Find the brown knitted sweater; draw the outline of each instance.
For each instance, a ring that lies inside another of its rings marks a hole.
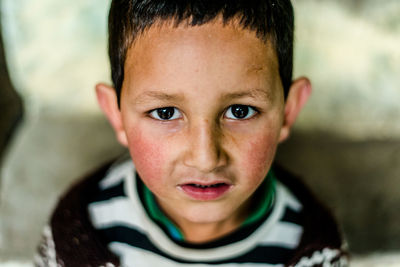
[[[35,259],[36,266],[71,266],[75,267],[104,266],[120,266],[118,257],[109,250],[106,242],[97,232],[90,222],[87,208],[99,180],[103,178],[111,164],[107,164],[77,183],[61,198],[54,211],[49,223],[44,232],[43,238],[39,248],[39,252]],[[274,167],[277,178],[290,189],[303,205],[303,227],[304,231],[299,245],[292,258],[284,266],[308,267],[327,266],[347,266],[347,255],[343,249],[343,242],[339,231],[334,219],[331,214],[309,191],[299,179],[280,167]]]

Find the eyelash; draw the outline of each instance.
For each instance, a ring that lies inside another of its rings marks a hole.
[[[227,117],[228,119],[237,120],[247,120],[252,118],[260,112],[255,107],[247,105],[242,105],[236,104],[228,107],[224,113],[224,117]],[[248,112],[244,118],[230,118],[226,115],[229,113],[233,115],[232,111],[233,110],[231,109],[235,107],[239,108],[245,108],[249,109],[246,111]],[[250,116],[248,115],[249,113],[250,115]]]
[[[259,113],[259,110],[253,106],[247,105],[234,104],[234,105],[229,106],[224,112],[224,117],[225,117],[232,120],[238,120],[238,121],[251,119]],[[151,110],[147,112],[148,116],[152,118],[153,119],[160,121],[164,121],[164,122],[176,120],[182,117],[182,115],[178,108],[174,107],[161,107],[163,108],[159,108]],[[239,107],[243,108],[244,107],[249,109],[250,116],[247,115],[243,118],[230,118],[226,116],[228,112],[233,115],[231,108],[235,107],[235,106],[239,108]],[[166,119],[162,119],[159,115],[161,114],[159,114],[164,108],[164,110],[169,109],[173,109],[172,113],[171,118]],[[177,112],[179,113],[179,117],[175,118]]]
[[[154,109],[148,112],[148,115],[152,118],[161,121],[172,121],[181,118],[182,116],[181,112],[177,108],[173,107],[164,107],[160,108]],[[171,114],[171,118],[167,119],[162,119],[159,115],[161,114],[159,114],[162,110],[166,110],[168,109],[173,109],[172,116]],[[179,113],[179,117],[175,118],[174,117],[177,112]]]

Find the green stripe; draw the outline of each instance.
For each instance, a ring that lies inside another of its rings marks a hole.
[[[250,225],[262,219],[265,215],[272,207],[275,195],[276,181],[275,175],[274,174],[272,170],[270,170],[267,176],[263,182],[261,186],[263,187],[263,197],[259,203],[257,207],[244,222],[243,221],[242,227]]]
[[[147,187],[145,184],[143,188],[144,192],[145,204],[150,216],[153,220],[157,221],[163,225],[168,229],[170,235],[176,240],[183,241],[184,239],[183,235],[179,229],[170,219],[166,217],[159,207],[153,194]]]

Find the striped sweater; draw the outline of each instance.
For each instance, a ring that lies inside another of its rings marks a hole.
[[[241,228],[225,237],[206,244],[196,245],[174,240],[160,224],[151,219],[143,204],[143,199],[140,192],[143,185],[136,176],[133,163],[129,160],[106,166],[73,187],[60,201],[54,212],[49,225],[45,230],[42,243],[39,249],[39,254],[36,258],[36,266],[103,266],[176,267],[197,266],[245,267],[322,266],[347,266],[347,257],[341,248],[342,242],[336,225],[331,215],[315,199],[298,180],[280,168],[274,167],[278,178],[273,206],[261,220]]]

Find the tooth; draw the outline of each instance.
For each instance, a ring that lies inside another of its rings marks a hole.
[[[216,183],[218,184],[207,185],[195,184],[191,184],[191,185],[196,187],[199,188],[205,189],[206,188],[214,188],[218,187],[222,185],[221,183]]]

